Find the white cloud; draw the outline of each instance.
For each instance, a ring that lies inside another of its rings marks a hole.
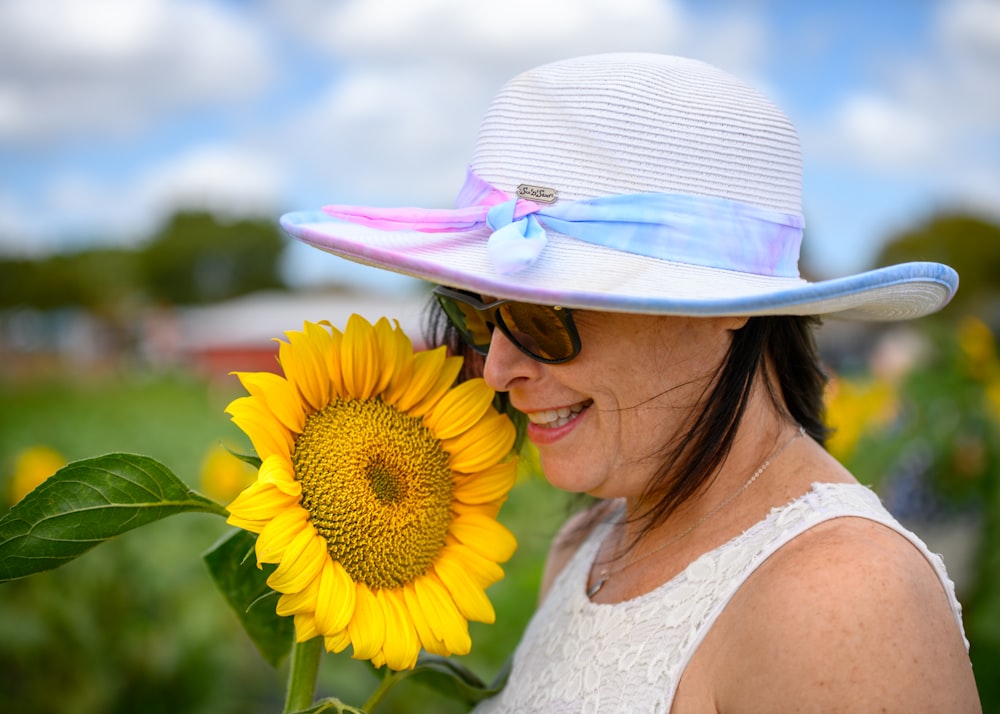
[[[12,0],[0,3],[0,140],[50,142],[67,135],[112,135],[125,131],[136,131],[161,113],[200,102],[208,104],[243,99],[261,91],[271,76],[269,50],[261,30],[223,4],[172,0]]]
[[[282,167],[263,154],[224,146],[201,146],[168,160],[145,167],[141,175],[114,181],[102,181],[81,172],[68,172],[53,178],[31,205],[9,193],[0,195],[0,246],[6,254],[40,254],[98,241],[103,244],[129,245],[146,239],[170,216],[181,210],[206,210],[223,217],[252,217],[273,218],[282,207],[287,178]]]

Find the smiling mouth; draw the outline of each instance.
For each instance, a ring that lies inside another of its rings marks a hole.
[[[566,425],[592,404],[592,400],[565,407],[549,410],[527,413],[527,417],[532,424],[545,428],[557,428]]]

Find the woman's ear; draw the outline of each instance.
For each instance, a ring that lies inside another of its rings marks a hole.
[[[749,320],[749,316],[728,316],[726,317],[719,318],[723,323],[724,329],[730,330],[735,332],[743,328]]]

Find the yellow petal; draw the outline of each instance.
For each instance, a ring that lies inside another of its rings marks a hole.
[[[495,613],[492,605],[481,586],[458,564],[448,559],[439,559],[432,567],[451,595],[461,614],[467,619],[492,624],[495,620]]]
[[[328,323],[323,323],[330,331],[330,347],[324,354],[327,374],[330,380],[330,400],[332,401],[339,397],[349,396],[345,388],[343,379],[341,354],[342,354],[343,335],[339,330]]]
[[[409,413],[411,408],[427,395],[428,391],[435,385],[447,360],[446,348],[442,346],[435,349],[418,352],[414,355],[412,376],[405,385],[402,392],[395,401],[397,408],[401,411]]]
[[[271,485],[287,495],[297,498],[301,496],[302,489],[301,484],[295,477],[294,468],[289,458],[282,455],[271,455],[262,461],[258,474],[258,482]]]
[[[495,561],[488,558],[466,545],[459,543],[455,543],[446,546],[442,551],[441,558],[447,557],[460,564],[465,570],[469,572],[481,587],[485,588],[500,580],[504,577],[504,571]]]
[[[304,330],[307,337],[312,344],[315,352],[321,377],[322,399],[324,406],[338,396],[333,375],[328,368],[329,362],[329,356],[335,348],[339,350],[339,340],[335,340],[331,333],[322,323],[318,324],[306,321],[304,325]],[[335,383],[339,383],[339,376]]]
[[[354,612],[356,600],[356,591],[352,580],[340,563],[327,558],[323,566],[315,608],[317,629],[326,636],[345,630]]]
[[[249,437],[258,456],[263,459],[272,454],[290,454],[294,443],[291,432],[255,397],[248,396],[239,398],[230,403],[225,411],[232,416],[232,421]]]
[[[441,445],[450,454],[449,465],[455,471],[462,473],[471,473],[489,468],[503,459],[512,449],[516,435],[515,428],[508,417],[491,410],[474,426],[456,438],[444,440]]]
[[[397,329],[393,334],[397,344],[395,350],[396,362],[392,369],[392,373],[390,381],[382,394],[383,401],[389,404],[398,406],[397,402],[406,392],[410,385],[414,372],[414,362],[415,358],[411,341],[402,330]]]
[[[423,649],[434,655],[447,656],[452,654],[443,641],[435,635],[428,620],[428,616],[421,606],[412,582],[403,585],[403,594],[406,607],[412,619]]]
[[[362,400],[367,399],[372,396],[381,375],[381,364],[374,329],[364,318],[353,313],[348,320],[341,349],[342,372],[347,396]]]
[[[461,357],[447,357],[440,371],[436,380],[421,400],[412,406],[407,412],[414,416],[421,417],[436,405],[441,398],[452,388],[461,370],[463,361]]]
[[[267,579],[268,586],[280,592],[297,592],[303,589],[322,572],[323,562],[329,558],[325,539],[318,535],[310,524],[296,535],[283,554],[277,568]]]
[[[376,597],[384,612],[386,624],[386,636],[382,651],[389,668],[395,670],[412,669],[416,662],[420,649],[420,642],[414,625],[406,610],[402,593],[383,588],[376,592]]]
[[[316,578],[302,590],[298,592],[281,594],[276,607],[276,613],[280,616],[288,616],[306,612],[314,613],[317,607],[317,601],[320,585],[320,579]]]
[[[295,634],[296,632],[295,640],[300,643],[307,641],[319,635],[316,629],[314,619],[311,613],[302,613],[294,615]]]
[[[454,497],[461,502],[468,504],[479,504],[492,503],[504,500],[516,481],[517,473],[517,460],[513,459],[496,464],[489,468],[474,474],[455,476]]]
[[[261,532],[257,539],[256,548],[258,562],[273,563],[279,563],[287,548],[302,531],[313,531],[313,527],[308,522],[309,513],[298,506],[286,510],[276,515]]]
[[[453,520],[449,529],[450,533],[463,543],[487,558],[496,562],[505,562],[512,556],[517,546],[516,539],[508,529],[494,519],[472,513],[461,515]]]
[[[471,640],[468,630],[468,623],[459,611],[453,598],[439,578],[435,575],[429,573],[412,581],[415,593],[429,625],[435,637],[442,641],[449,652],[461,655],[467,654],[471,649]]]
[[[352,657],[356,659],[369,660],[379,653],[384,645],[386,626],[383,610],[366,584],[362,583],[356,583],[356,602],[355,611],[347,628],[353,647]]]
[[[259,532],[272,518],[290,508],[297,508],[299,499],[283,492],[272,484],[256,481],[241,492],[227,507],[230,513],[227,522],[238,527],[243,527],[254,532]],[[244,524],[249,524],[254,527],[245,527]]]
[[[449,390],[423,417],[423,424],[433,432],[438,439],[449,439],[459,435],[470,428],[480,420],[490,406],[495,392],[480,378],[466,381]]]
[[[265,404],[267,408],[281,423],[285,427],[294,433],[301,433],[305,422],[305,414],[302,407],[302,402],[295,387],[287,380],[276,374],[268,372],[235,372],[237,377],[250,394]]]
[[[325,648],[328,652],[337,653],[342,652],[351,642],[349,634],[346,628],[339,632],[325,636],[324,641]]]
[[[383,317],[376,322],[374,329],[381,370],[378,375],[378,380],[373,389],[373,395],[379,395],[386,389],[393,376],[397,361],[397,351],[399,344],[394,335],[395,330],[387,318]]]
[[[321,356],[318,349],[305,332],[289,331],[285,333],[288,343],[279,342],[279,360],[286,377],[298,390],[302,398],[312,411],[317,411],[325,407],[329,399],[329,380],[325,368],[325,358]]]

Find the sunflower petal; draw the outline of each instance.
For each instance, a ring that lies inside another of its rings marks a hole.
[[[376,592],[376,597],[384,612],[386,623],[386,636],[382,651],[389,668],[395,670],[412,669],[416,662],[420,649],[420,642],[414,624],[405,607],[404,597],[402,593],[383,588]]]
[[[476,581],[484,589],[504,578],[504,571],[495,561],[488,558],[467,545],[460,543],[455,543],[446,546],[442,552],[442,557],[447,557],[459,563]]]
[[[392,373],[390,381],[382,394],[383,401],[391,405],[398,406],[397,402],[408,391],[414,372],[414,355],[411,341],[401,329],[397,329],[393,336],[396,342],[396,362],[392,369]]]
[[[459,475],[455,477],[454,497],[461,502],[472,505],[500,502],[504,500],[516,481],[518,460],[513,459],[499,463],[480,472],[468,475]]]
[[[257,539],[256,548],[258,563],[279,563],[287,548],[300,533],[307,530],[313,530],[308,521],[309,516],[308,512],[300,507],[294,507],[286,510],[275,516],[260,533]]]
[[[250,531],[259,533],[274,517],[290,508],[298,505],[298,497],[287,494],[277,488],[272,484],[256,481],[241,492],[227,508],[231,515],[227,518],[227,523]]]
[[[291,434],[257,398],[249,396],[236,399],[227,406],[226,412],[230,414],[233,422],[248,435],[258,456],[263,459],[272,454],[291,454],[294,442]]]
[[[341,359],[345,390],[349,397],[361,400],[370,398],[379,379],[381,363],[374,328],[362,317],[353,313],[348,320],[341,349]]]
[[[383,610],[379,605],[375,596],[364,583],[356,583],[356,604],[355,611],[347,628],[350,636],[354,651],[352,657],[356,659],[369,660],[376,656],[383,648],[386,632],[386,625]]]
[[[330,348],[324,354],[326,370],[330,380],[331,402],[339,397],[344,397],[348,396],[344,383],[342,368],[342,354],[343,334],[327,322],[322,322],[330,331]]]
[[[463,362],[462,357],[446,357],[436,380],[421,400],[412,406],[407,412],[413,416],[421,417],[436,405],[441,398],[452,388],[461,370]]]
[[[461,515],[453,520],[449,531],[460,541],[485,557],[496,562],[505,562],[512,556],[517,546],[516,539],[510,531],[496,520],[479,514],[470,513]]]
[[[413,581],[414,591],[435,637],[442,641],[449,652],[461,655],[468,654],[471,649],[471,640],[466,619],[461,614],[452,596],[438,577],[432,574],[428,574]]]
[[[351,642],[349,634],[346,628],[338,632],[324,637],[324,645],[327,651],[333,653],[338,653],[343,651]]]
[[[491,410],[474,426],[459,436],[442,442],[444,449],[452,455],[448,463],[452,469],[461,473],[471,473],[484,470],[498,463],[511,451],[516,435],[514,426],[506,416]]]
[[[483,588],[457,563],[445,558],[437,561],[434,565],[434,570],[451,595],[459,611],[466,619],[491,624],[495,621],[495,611]]]
[[[443,641],[435,635],[429,621],[429,617],[421,605],[412,582],[403,585],[403,594],[406,607],[410,614],[422,646],[429,653],[442,656],[447,656],[452,654]]]
[[[329,402],[329,379],[326,375],[325,360],[317,347],[309,338],[306,332],[287,331],[285,334],[288,339],[287,343],[279,341],[279,360],[286,378],[296,386],[302,398],[313,412],[322,409]]]
[[[317,607],[317,599],[319,594],[320,578],[315,578],[300,592],[280,594],[276,608],[276,613],[280,616],[287,616],[302,613],[314,613]]]
[[[302,402],[294,385],[284,378],[276,374],[268,372],[234,372],[250,395],[260,400],[281,423],[285,427],[295,433],[301,433],[305,422],[305,414],[302,407]]]
[[[374,386],[372,394],[379,395],[386,389],[393,376],[397,363],[397,352],[399,344],[395,337],[395,332],[398,328],[394,328],[387,318],[383,317],[375,323],[374,330],[380,364],[382,368],[378,376],[378,380]]]
[[[324,564],[319,582],[319,590],[315,606],[315,616],[318,630],[326,636],[345,630],[354,612],[356,600],[356,593],[353,581],[339,562],[333,561],[328,558]]]
[[[300,498],[302,491],[301,482],[295,478],[294,469],[289,459],[281,455],[272,455],[264,459],[258,473],[258,481],[272,486],[290,496]]]
[[[423,416],[423,424],[440,439],[447,439],[455,437],[469,429],[479,421],[490,407],[495,393],[481,378],[467,380],[450,390]]]
[[[309,640],[319,635],[319,632],[316,630],[315,623],[312,613],[299,613],[294,616],[295,634],[296,642],[301,643]]]
[[[412,376],[405,385],[401,393],[396,400],[395,406],[401,411],[409,413],[412,407],[427,395],[428,391],[435,385],[447,360],[446,348],[442,346],[434,349],[419,352],[414,355]]]
[[[315,532],[311,524],[296,535],[283,554],[277,568],[267,579],[268,586],[280,592],[297,592],[307,587],[312,580],[320,575],[324,560],[329,558],[325,540]]]

